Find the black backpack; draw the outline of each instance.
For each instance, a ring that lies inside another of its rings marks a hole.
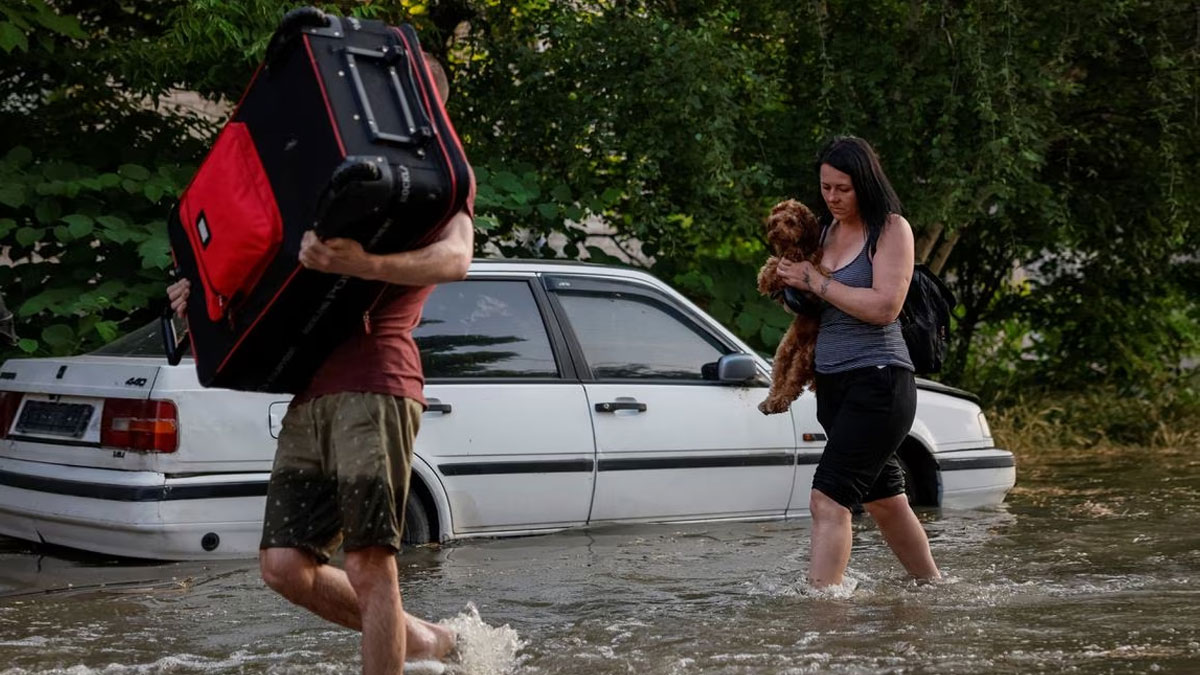
[[[917,264],[900,314],[901,330],[916,372],[920,374],[938,373],[942,367],[948,351],[951,312],[956,305],[955,297],[942,281],[924,264]]]

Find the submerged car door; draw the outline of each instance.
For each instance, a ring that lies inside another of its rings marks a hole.
[[[556,325],[545,320],[550,314],[545,297],[531,276],[491,276],[442,285],[435,289],[425,305],[419,327],[414,331],[427,380],[425,392],[429,407],[422,419],[416,443],[417,460],[429,463],[442,482],[448,499],[454,534],[551,529],[587,523],[594,473],[594,444],[584,391],[566,355],[563,338]]]
[[[686,519],[781,516],[787,508],[794,475],[795,437],[790,415],[764,416],[755,408],[768,392],[765,375],[748,383],[720,383],[715,378],[717,360],[738,350],[703,317],[668,294],[642,282],[561,275],[544,278],[556,312],[563,319],[584,385],[597,443],[597,479],[591,521]]]

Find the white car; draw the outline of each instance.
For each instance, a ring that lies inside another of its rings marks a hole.
[[[755,408],[767,393],[769,365],[739,339],[663,282],[641,271],[578,263],[476,261],[467,280],[438,287],[429,299],[416,334],[424,360],[429,405],[417,439],[405,541],[409,542],[542,533],[600,523],[772,519],[807,516],[811,479],[825,441],[811,392],[799,397],[789,414],[764,416]],[[86,356],[11,360],[0,369],[0,534],[120,556],[173,560],[256,556],[275,439],[288,396],[201,388],[190,361],[167,366],[157,327],[149,326]],[[1013,454],[995,447],[984,416],[971,394],[920,380],[917,419],[901,451],[914,504],[952,508],[999,504],[1016,480]]]

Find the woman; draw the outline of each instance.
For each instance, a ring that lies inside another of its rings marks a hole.
[[[900,215],[901,205],[869,144],[856,137],[838,137],[821,149],[816,164],[822,196],[829,213],[825,219],[823,265],[834,272],[827,277],[809,262],[782,261],[779,276],[792,287],[813,293],[824,301],[816,347],[816,385],[818,417],[829,439],[814,477],[810,508],[813,520],[809,580],[815,588],[840,585],[851,554],[851,508],[860,502],[876,521],[885,539],[909,573],[921,581],[940,578],[924,531],[908,503],[896,451],[910,430],[917,406],[913,367],[897,321],[913,271],[914,243],[910,224]]]

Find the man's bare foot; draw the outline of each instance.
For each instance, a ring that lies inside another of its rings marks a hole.
[[[444,660],[455,647],[455,633],[448,627],[423,620],[406,613],[406,621],[407,631],[406,660],[414,661],[419,660]]]

